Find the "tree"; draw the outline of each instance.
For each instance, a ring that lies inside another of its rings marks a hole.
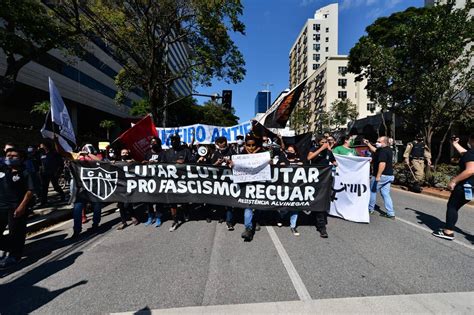
[[[349,56],[349,71],[358,74],[358,79],[368,78],[367,93],[384,111],[389,110],[403,118],[413,130],[420,130],[425,137],[427,145],[431,148],[433,134],[442,135],[440,150],[451,129],[460,117],[474,115],[474,109],[472,101],[472,92],[473,70],[471,62],[473,57],[472,38],[474,31],[474,25],[469,10],[473,4],[467,4],[464,10],[455,10],[449,5],[420,8],[410,8],[405,11],[393,14],[389,17],[380,18],[367,28],[367,32],[351,50]]]
[[[307,124],[308,126],[309,109],[306,107],[297,106],[293,112],[291,116],[290,123],[291,128],[298,130],[304,128]]]
[[[200,123],[211,125],[220,126],[230,126],[238,124],[239,117],[235,116],[235,113],[233,107],[231,111],[229,111],[220,104],[211,100],[206,102],[202,106],[198,107],[202,116]]]
[[[55,48],[66,49],[74,49],[79,47],[80,22],[77,7],[73,5],[68,6],[67,15],[60,4],[48,7],[38,0],[24,0],[20,1],[12,0],[2,0],[0,3],[0,47],[6,56],[6,69],[4,74],[0,74],[0,99],[4,99],[8,97],[13,88],[20,70],[27,64],[32,61],[37,61],[50,50]]]
[[[354,121],[357,119],[358,113],[357,107],[351,100],[346,98],[347,99],[338,99],[333,102],[330,109],[329,113],[330,117],[330,128],[332,128],[331,126],[335,126],[336,129],[340,129],[341,127],[346,125],[350,121]]]
[[[116,98],[118,102],[123,101],[128,91],[134,88],[140,88],[145,91],[155,121],[163,126],[167,125],[167,115],[170,96],[170,88],[177,79],[191,76],[197,84],[210,85],[211,79],[216,78],[235,83],[240,82],[245,74],[244,59],[229,35],[230,31],[244,34],[245,27],[239,19],[243,9],[239,0],[157,0],[153,1],[133,0],[120,1],[116,0],[81,1],[79,5],[83,15],[82,20],[86,26],[84,34],[91,36],[98,36],[112,47],[113,57],[122,64],[123,68],[117,76],[116,81],[119,88]],[[188,60],[177,67],[170,68],[170,50],[182,44],[187,46]]]
[[[44,102],[39,102],[34,104],[30,113],[36,113],[40,114],[45,115],[50,111],[51,106],[49,101],[42,101]]]
[[[99,127],[105,129],[106,129],[107,135],[107,140],[110,140],[109,133],[111,128],[112,128],[116,126],[116,122],[112,120],[103,120],[99,123]]]

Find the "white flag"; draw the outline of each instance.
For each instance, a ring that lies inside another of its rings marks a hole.
[[[329,215],[337,216],[350,221],[358,222],[369,223],[369,215],[368,208],[370,197],[370,158],[363,157],[345,156],[334,154],[337,164],[336,172],[334,180],[333,192],[331,205]]]
[[[60,144],[66,152],[71,152],[76,145],[76,140],[71,120],[67,109],[52,79],[49,77],[49,86],[51,110],[48,114],[44,125],[41,131],[43,137],[53,139],[55,134],[57,137]]]

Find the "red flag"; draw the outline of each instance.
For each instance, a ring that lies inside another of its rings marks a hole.
[[[130,149],[132,157],[137,161],[143,161],[146,153],[150,150],[150,142],[153,137],[158,137],[158,133],[150,115],[148,115],[140,121],[117,138],[119,140],[124,144],[127,149]]]

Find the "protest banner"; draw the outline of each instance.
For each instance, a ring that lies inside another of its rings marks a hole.
[[[336,170],[329,214],[351,221],[366,223],[370,222],[368,208],[370,197],[369,181],[370,167],[370,158],[363,157],[345,156],[334,154],[338,165]]]
[[[232,156],[233,168],[233,179],[234,183],[240,183],[260,181],[271,180],[271,172],[270,163],[271,157],[269,152],[264,152],[262,153],[250,154],[246,154],[236,155]]]
[[[245,183],[238,184],[233,182],[232,175],[232,169],[225,167],[208,166],[188,164],[145,164],[118,162],[114,164],[101,162],[74,161],[71,165],[78,191],[77,196],[78,200],[86,200],[98,202],[157,203],[203,203],[241,208],[249,208],[267,210],[283,210],[287,209],[317,211],[328,211],[331,194],[331,167],[327,166],[277,167],[271,166],[271,179],[265,182]]]
[[[250,132],[252,126],[250,121],[248,121],[237,125],[228,127],[207,125],[203,124],[196,124],[187,126],[167,128],[156,128],[159,137],[162,141],[164,147],[170,146],[170,137],[175,134],[178,134],[183,142],[187,144],[191,144],[194,136],[195,143],[204,144],[214,144],[215,139],[222,136],[227,138],[228,143],[233,143],[237,142],[237,136],[241,135],[245,137],[246,134]]]

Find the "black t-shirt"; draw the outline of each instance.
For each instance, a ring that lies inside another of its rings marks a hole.
[[[466,168],[466,164],[469,162],[474,162],[474,149],[469,149],[468,151],[464,153],[459,162],[460,172],[463,172]],[[464,184],[467,180],[472,185],[474,185],[474,176],[471,176],[471,177],[465,180],[460,182],[459,185],[464,185]]]
[[[233,154],[234,155],[237,153],[229,146],[223,150],[217,149],[214,152],[211,157],[211,164],[217,163],[216,162],[220,159],[225,159],[230,160]],[[225,161],[222,165],[226,165]]]
[[[184,163],[192,162],[192,156],[190,150],[186,147],[182,146],[176,150],[172,148],[169,149],[165,151],[164,156],[163,162],[170,163],[176,163],[178,159],[179,160],[183,160]]]
[[[335,158],[331,150],[326,149],[321,152],[315,157],[313,159],[309,160],[309,163],[313,165],[328,165],[335,161]],[[320,147],[315,145],[311,147],[310,152],[316,152],[319,148]]]
[[[41,173],[51,175],[55,174],[60,166],[61,166],[63,162],[61,156],[56,152],[50,151],[47,153],[43,154],[40,156],[41,166]]]
[[[13,171],[8,167],[4,166],[0,166],[0,211],[5,211],[12,210],[16,209],[23,199],[26,192],[29,191],[34,191],[35,187],[34,177],[26,170]]]
[[[372,174],[373,176],[377,176],[379,165],[379,163],[383,162],[387,163],[386,164],[385,168],[381,175],[386,175],[390,176],[393,175],[393,154],[392,150],[388,147],[384,147],[382,148],[378,148],[374,154],[373,157],[373,170]]]
[[[144,159],[145,161],[158,162],[163,162],[164,160],[164,155],[165,155],[164,151],[161,151],[157,153],[155,152],[150,151],[148,152],[147,152]]]

